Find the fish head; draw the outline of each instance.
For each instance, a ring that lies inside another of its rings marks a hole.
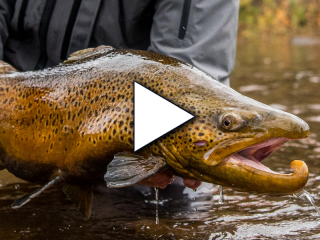
[[[279,174],[264,166],[261,162],[288,141],[305,138],[310,134],[309,126],[305,121],[291,114],[261,103],[245,96],[215,81],[194,81],[189,87],[181,88],[180,92],[173,101],[196,117],[173,131],[162,139],[162,143],[168,150],[168,163],[182,176],[230,187],[237,190],[278,195],[292,194],[301,190],[308,181],[308,169],[305,163],[301,161],[293,161],[291,166],[294,170],[294,174]]]

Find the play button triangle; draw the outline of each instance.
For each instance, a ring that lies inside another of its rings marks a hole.
[[[164,98],[156,94],[140,84],[134,81],[134,151],[136,151],[182,124],[191,119],[195,117],[186,111],[175,105]]]

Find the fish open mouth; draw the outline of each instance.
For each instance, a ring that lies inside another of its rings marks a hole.
[[[221,185],[230,187],[235,190],[260,193],[274,195],[285,195],[294,193],[300,191],[307,183],[309,173],[307,165],[303,161],[295,160],[291,162],[290,166],[294,172],[290,174],[283,174],[274,172],[264,165],[261,162],[271,154],[292,139],[286,138],[269,138],[269,139],[242,149],[237,146],[238,149],[222,161],[214,165],[214,157],[218,156],[229,148],[232,149],[232,148],[227,141],[211,149],[205,153],[204,158],[210,164],[205,163],[208,167],[204,167],[206,175],[205,181]],[[247,140],[241,140],[244,142]]]
[[[224,162],[230,162],[244,164],[254,168],[257,169],[275,174],[278,174],[267,167],[261,163],[261,161],[268,157],[271,154],[282,146],[287,142],[289,141],[289,139],[283,138],[272,138],[262,142],[241,150],[233,154],[225,159]]]

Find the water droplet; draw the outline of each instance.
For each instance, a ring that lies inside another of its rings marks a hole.
[[[223,204],[224,202],[223,188],[223,186],[220,186],[220,193],[219,204]]]
[[[15,189],[19,189],[20,185],[18,184],[17,183],[14,187]]]
[[[156,224],[159,224],[159,218],[158,211],[158,207],[159,193],[159,189],[158,188],[154,188],[155,192],[156,206]]]
[[[158,188],[154,188],[155,192],[155,199],[158,203],[159,192]]]

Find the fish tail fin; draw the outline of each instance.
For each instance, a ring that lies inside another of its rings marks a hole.
[[[48,183],[44,185],[32,192],[19,198],[15,200],[11,206],[14,209],[20,208],[21,207],[27,203],[32,199],[38,196],[53,185],[57,183],[61,182],[61,178],[59,176],[55,178]]]
[[[0,74],[7,74],[12,72],[16,72],[17,71],[14,67],[9,64],[5,62],[0,60]]]
[[[91,214],[92,205],[93,197],[93,189],[92,185],[80,185],[82,186],[70,184],[65,184],[62,189],[62,190],[72,202],[76,205],[78,209],[83,215],[86,221],[90,218]]]

